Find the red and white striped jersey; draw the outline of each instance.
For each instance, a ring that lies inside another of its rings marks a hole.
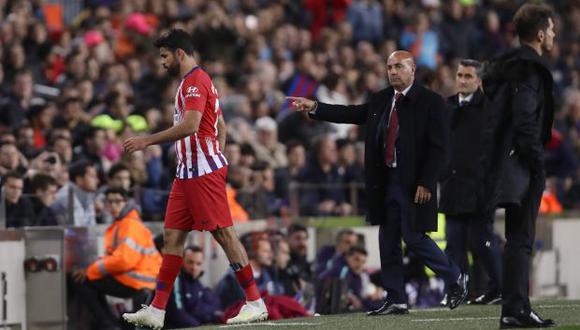
[[[179,85],[175,98],[174,126],[181,122],[186,111],[198,111],[203,113],[198,131],[194,134],[176,141],[175,145],[177,157],[177,166],[176,177],[182,179],[189,179],[199,177],[217,170],[228,165],[225,156],[221,153],[218,138],[218,118],[221,114],[217,91],[208,74],[198,66],[184,76]]]

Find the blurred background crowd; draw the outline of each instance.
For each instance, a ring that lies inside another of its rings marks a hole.
[[[364,103],[368,95],[387,86],[386,58],[392,51],[403,48],[412,52],[418,63],[417,79],[445,97],[455,93],[455,66],[461,58],[488,60],[517,43],[511,18],[523,1],[485,0],[277,0],[81,0],[46,1],[0,0],[0,174],[4,188],[7,227],[111,223],[112,217],[103,209],[103,190],[119,186],[132,192],[131,202],[138,206],[145,221],[161,221],[175,169],[175,152],[170,144],[152,147],[130,155],[122,153],[122,140],[131,135],[162,130],[172,126],[175,94],[179,78],[166,75],[152,41],[168,28],[178,27],[192,32],[199,62],[214,80],[228,129],[225,154],[230,164],[227,177],[230,207],[236,223],[271,218],[293,219],[298,216],[344,216],[364,214],[362,127],[312,121],[303,114],[292,111],[284,97],[288,95],[316,98],[325,103],[348,104]],[[548,3],[557,10],[557,44],[549,59],[554,78],[558,113],[552,139],[546,150],[547,185],[543,213],[556,213],[580,208],[580,1],[553,0]],[[256,257],[271,265],[273,256],[263,257],[260,249],[286,251],[286,239],[294,252],[291,232],[278,240],[255,238]],[[349,258],[347,265],[360,275],[364,248],[351,250],[352,244],[328,255]],[[350,301],[361,309],[367,298],[381,295],[365,286],[364,295]],[[292,281],[269,288],[292,295],[297,293]]]

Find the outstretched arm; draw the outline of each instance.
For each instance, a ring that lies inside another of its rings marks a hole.
[[[343,105],[332,105],[318,102],[300,97],[287,97],[290,105],[299,111],[305,111],[309,112],[310,117],[314,119],[338,123],[347,123],[359,125],[365,123],[368,108],[368,104],[356,105],[351,105],[347,106]]]

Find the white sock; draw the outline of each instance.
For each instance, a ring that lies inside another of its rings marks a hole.
[[[150,310],[154,313],[158,315],[163,315],[165,312],[165,310],[161,309],[159,309],[151,305],[150,308]]]
[[[257,308],[261,308],[262,307],[264,303],[262,299],[261,298],[253,301],[247,301],[247,305],[248,304],[252,306]]]

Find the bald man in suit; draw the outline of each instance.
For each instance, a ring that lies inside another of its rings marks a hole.
[[[436,244],[425,232],[437,231],[437,207],[436,184],[446,157],[447,131],[445,116],[445,103],[442,97],[416,82],[414,78],[416,66],[412,55],[405,51],[395,51],[388,57],[387,64],[390,87],[371,95],[367,103],[354,106],[330,105],[302,98],[289,97],[292,106],[300,111],[307,111],[313,119],[342,123],[366,125],[365,151],[365,168],[368,205],[367,222],[373,225],[380,225],[379,237],[383,283],[387,293],[386,301],[379,309],[369,312],[368,315],[407,314],[408,310],[404,286],[404,276],[401,245],[401,238],[405,241],[407,248],[446,282],[449,308],[454,309],[467,297],[467,276],[461,273],[457,265],[450,261]]]

